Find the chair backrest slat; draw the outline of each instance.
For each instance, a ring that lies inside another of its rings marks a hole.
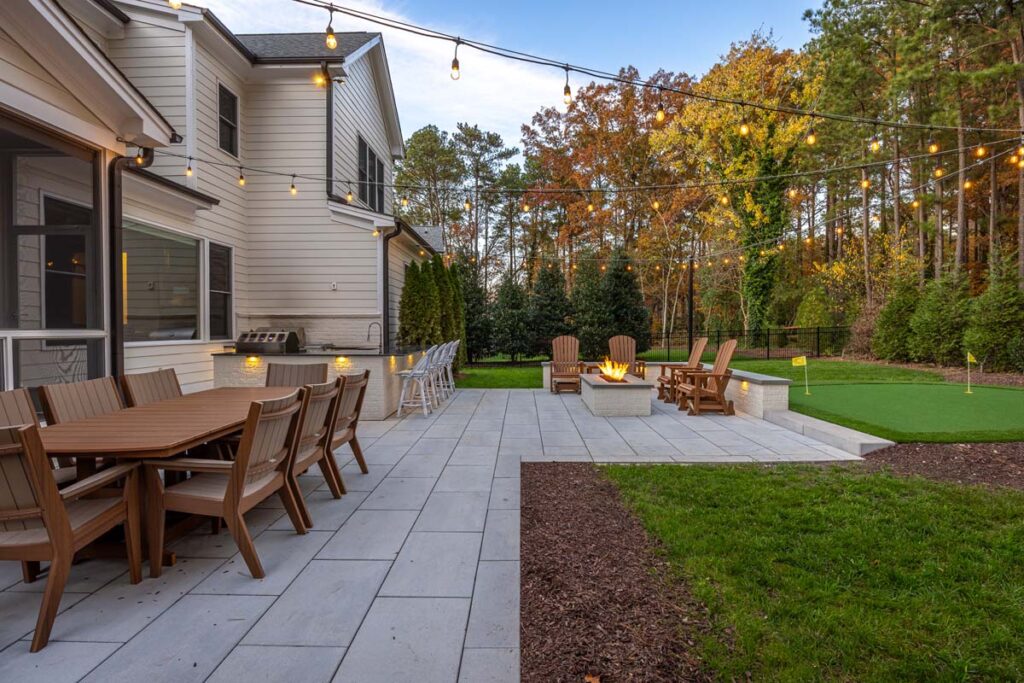
[[[575,336],[567,335],[563,335],[552,340],[552,363],[576,363],[579,359],[579,341]]]
[[[132,407],[174,398],[182,396],[182,391],[174,369],[168,368],[150,372],[126,375],[122,377],[122,385],[127,403]]]
[[[347,375],[342,390],[333,431],[337,432],[356,427],[358,422],[370,374],[370,370],[365,370],[359,375]]]
[[[298,437],[297,458],[303,458],[316,449],[324,446],[326,440],[333,436],[332,429],[345,380],[345,376],[340,376],[333,382],[305,386],[306,392],[302,409],[301,423]]]
[[[296,443],[300,413],[306,390],[302,388],[295,391],[282,398],[252,403],[243,431],[233,471],[232,487],[239,497],[245,484],[256,480],[276,469],[283,470],[290,465]]]
[[[294,364],[267,363],[266,387],[300,387],[311,384],[319,384],[327,382],[328,372],[328,367],[326,363],[316,364]]]
[[[716,358],[712,370],[712,374],[717,375],[723,375],[728,368],[737,345],[737,339],[730,339],[723,344],[717,351]]]
[[[609,339],[609,344],[610,360],[620,363],[628,363],[631,367],[635,364],[636,358],[636,342],[634,338],[626,335],[618,335]]]
[[[0,428],[0,531],[19,531],[43,526],[38,498],[30,469],[31,464],[21,445],[19,432],[22,426],[7,426]],[[35,423],[28,423],[35,428]]]
[[[700,367],[701,359],[705,350],[708,341],[708,337],[699,337],[694,340],[694,343],[687,361],[687,367],[690,369],[695,369]]]
[[[0,427],[28,425],[38,425],[38,418],[28,390],[24,388],[0,392]],[[14,434],[0,434],[0,445],[7,443],[19,443],[18,435]],[[10,440],[5,442],[5,438]]]
[[[57,424],[85,419],[122,410],[124,406],[116,381],[112,376],[97,379],[65,384],[44,385],[39,388],[47,424]]]

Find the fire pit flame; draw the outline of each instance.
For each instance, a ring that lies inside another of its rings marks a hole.
[[[602,363],[598,365],[598,369],[605,380],[613,382],[622,382],[629,369],[629,363],[621,363],[613,361],[606,357]]]

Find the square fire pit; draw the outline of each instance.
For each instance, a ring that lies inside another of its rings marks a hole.
[[[646,416],[651,415],[651,405],[653,384],[643,379],[627,374],[622,382],[611,381],[598,374],[585,374],[581,374],[581,396],[584,403],[595,416],[609,417]]]

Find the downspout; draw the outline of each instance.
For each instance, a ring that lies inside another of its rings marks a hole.
[[[140,148],[141,164],[138,158],[120,156],[111,161],[108,168],[108,212],[109,216],[108,235],[109,309],[110,375],[117,377],[124,376],[124,357],[123,264],[122,260],[123,246],[123,192],[122,171],[130,165],[140,168],[150,167],[154,160],[154,150],[150,148]]]
[[[396,220],[395,230],[385,235],[382,241],[382,311],[382,348],[386,353],[393,350],[390,338],[390,307],[389,284],[390,279],[389,250],[389,241],[399,235],[403,229],[403,224]]]

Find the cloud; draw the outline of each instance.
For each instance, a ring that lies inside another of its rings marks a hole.
[[[454,46],[447,41],[435,40],[357,20],[345,15],[336,15],[332,24],[336,31],[373,31],[382,33],[405,137],[424,125],[433,124],[452,132],[458,122],[469,122],[500,134],[508,145],[520,146],[520,126],[542,107],[560,106],[564,75],[553,69],[511,61],[462,46],[459,52],[461,79],[452,82],[449,73]],[[327,12],[286,0],[206,0],[205,4],[233,31],[240,33],[322,31],[326,26]],[[385,9],[379,3],[352,1],[347,6],[404,21],[411,21],[406,17]],[[460,34],[458,26],[431,25],[435,29],[454,35]],[[579,84],[570,79],[574,93]]]

